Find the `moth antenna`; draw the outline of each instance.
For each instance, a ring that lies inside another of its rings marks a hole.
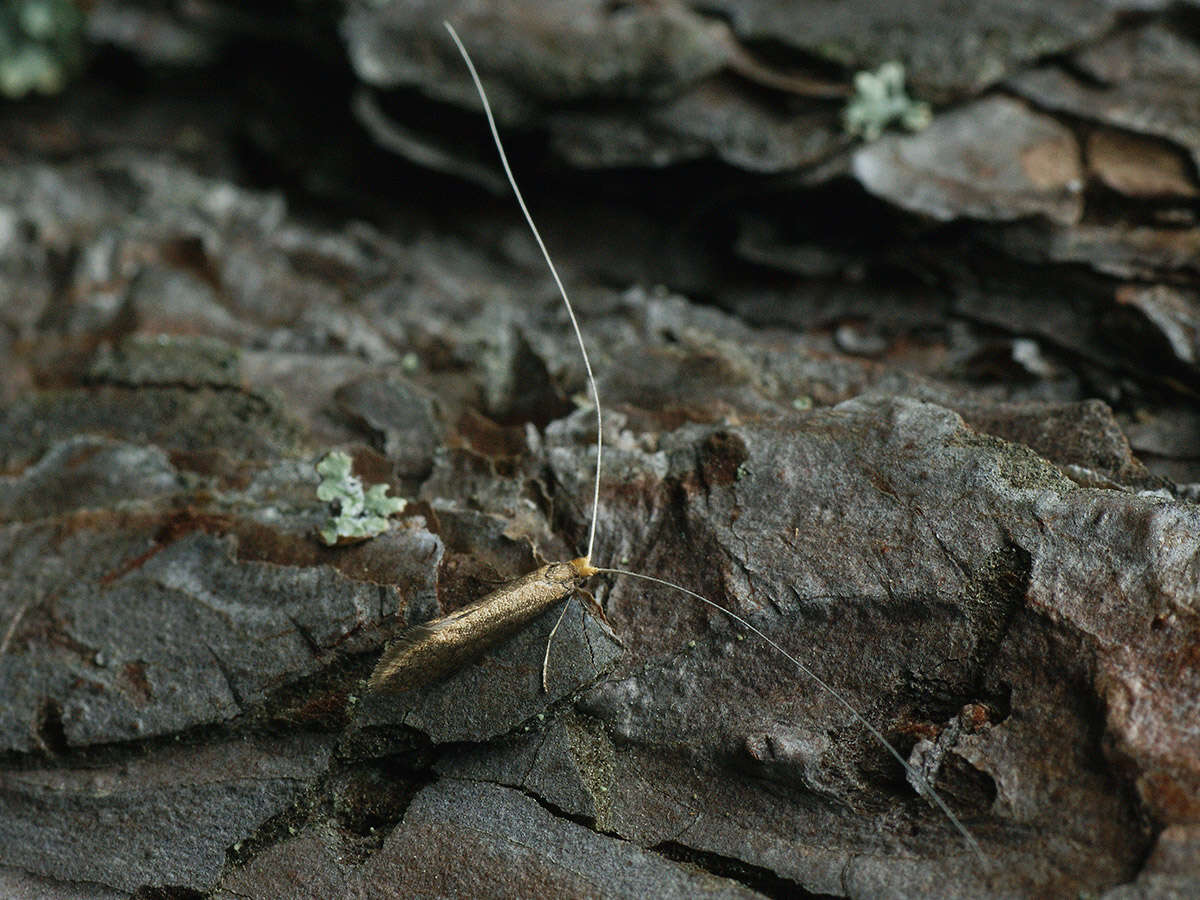
[[[580,560],[588,574],[607,573],[641,579],[677,590],[725,614],[762,640],[794,664],[801,672],[842,705],[899,763],[920,792],[926,795],[950,821],[978,859],[982,868],[987,869],[987,859],[977,841],[923,776],[905,760],[899,752],[844,696],[766,634],[736,613],[680,585],[648,575],[615,568],[599,568],[590,566],[597,526],[600,483],[602,468],[602,420],[597,385],[577,318],[561,279],[519,188],[505,152],[485,90],[469,54],[452,25],[446,20],[444,25],[464,60],[481,102],[503,169],[523,215],[547,264],[565,306],[581,352],[596,414],[597,452],[591,521],[586,555]],[[565,604],[547,642],[542,673],[544,690],[548,689],[547,678],[550,644],[566,612]]]
[[[583,359],[596,415],[597,452],[591,523],[585,561],[590,560],[593,552],[597,526],[602,457],[602,432],[601,409],[596,382],[578,321],[562,281],[522,195],[508,161],[483,84],[464,45],[449,21],[444,21],[444,25],[464,60],[481,101],[502,166],[521,210],[556,284],[569,316]]]
[[[680,585],[648,575],[615,568],[598,568],[597,572],[621,575],[644,580],[675,589],[725,614],[762,640],[793,663],[801,672],[842,705],[900,764],[917,786],[919,792],[925,794],[948,819],[966,842],[979,861],[983,869],[987,871],[987,859],[975,838],[923,776],[907,762],[895,747],[838,691],[762,631],[745,619],[728,609]]]

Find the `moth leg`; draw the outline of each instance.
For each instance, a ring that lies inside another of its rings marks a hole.
[[[544,693],[549,693],[548,682],[548,668],[551,645],[555,635],[561,624],[569,607],[571,598],[568,597],[556,622],[547,639],[542,669],[542,685]]]
[[[613,628],[612,623],[608,618],[605,611],[592,592],[583,587],[576,588],[576,595],[582,598],[585,602],[580,605],[590,608],[592,615],[607,626],[611,631]],[[618,639],[617,641],[621,646],[625,646],[614,633],[613,637]]]

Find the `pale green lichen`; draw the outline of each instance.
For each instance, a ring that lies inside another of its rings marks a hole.
[[[0,95],[18,99],[32,92],[51,94],[62,90],[68,79],[82,64],[84,16],[79,7],[71,0],[0,0]]]
[[[912,100],[905,91],[905,69],[900,62],[883,63],[875,72],[863,71],[856,74],[854,80],[854,92],[843,113],[843,124],[848,133],[868,141],[876,140],[890,124],[898,123],[910,131],[921,131],[932,121],[932,110],[928,103]]]
[[[352,458],[342,451],[331,451],[315,467],[322,479],[316,491],[320,500],[330,503],[333,513],[318,531],[320,538],[328,545],[364,540],[381,534],[389,528],[388,518],[403,511],[406,505],[405,499],[387,496],[388,486],[382,483],[372,485],[364,491],[361,479],[352,474]]]

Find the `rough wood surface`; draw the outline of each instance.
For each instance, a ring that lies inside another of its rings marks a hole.
[[[1200,15],[1192,3],[978,4],[967,14],[936,4],[512,3],[299,4],[283,19],[274,5],[93,3],[90,69],[60,97],[0,106],[0,894],[17,897],[753,896],[1170,898],[1200,895],[1200,262],[1197,186]],[[541,692],[541,657],[557,608],[444,681],[395,696],[366,693],[365,680],[395,630],[464,607],[506,580],[584,549],[595,446],[581,363],[552,284],[496,174],[482,117],[439,21],[453,18],[492,92],[524,190],[572,289],[605,404],[607,445],[595,562],[671,579],[731,607],[831,682],[927,775],[984,847],[987,870],[846,710],[726,618],[672,592],[604,575],[571,603]],[[848,85],[854,71],[899,58],[936,114],[928,130],[857,144],[841,134],[838,101],[773,88],[745,60],[785,77]],[[352,453],[358,475],[411,501],[387,534],[350,547],[319,544],[316,461],[336,447]]]

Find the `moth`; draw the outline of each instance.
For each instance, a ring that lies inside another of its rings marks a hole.
[[[435,620],[408,628],[387,649],[375,667],[369,683],[372,690],[404,691],[441,679],[475,659],[492,646],[519,630],[557,603],[566,601],[585,580],[599,571],[583,557],[568,562],[545,565],[522,577],[513,580],[468,606]],[[542,681],[545,687],[545,666]]]
[[[918,790],[946,816],[986,870],[987,863],[979,843],[927,781],[882,734],[842,694],[753,624],[717,603],[682,586],[646,574],[593,565],[591,558],[595,542],[598,514],[603,442],[601,405],[582,333],[563,283],[529,211],[511,170],[483,84],[462,41],[449,23],[444,23],[467,67],[480,98],[500,160],[520,208],[553,277],[567,311],[582,355],[596,415],[597,451],[590,531],[586,555],[571,561],[549,564],[507,583],[461,610],[406,630],[386,648],[369,679],[370,689],[379,692],[408,690],[438,680],[457,670],[559,603],[563,603],[592,576],[603,573],[636,578],[672,588],[725,614],[794,664],[802,674],[830,695],[898,761]],[[563,618],[561,613],[548,641],[543,666],[543,683],[545,687],[551,642]]]

